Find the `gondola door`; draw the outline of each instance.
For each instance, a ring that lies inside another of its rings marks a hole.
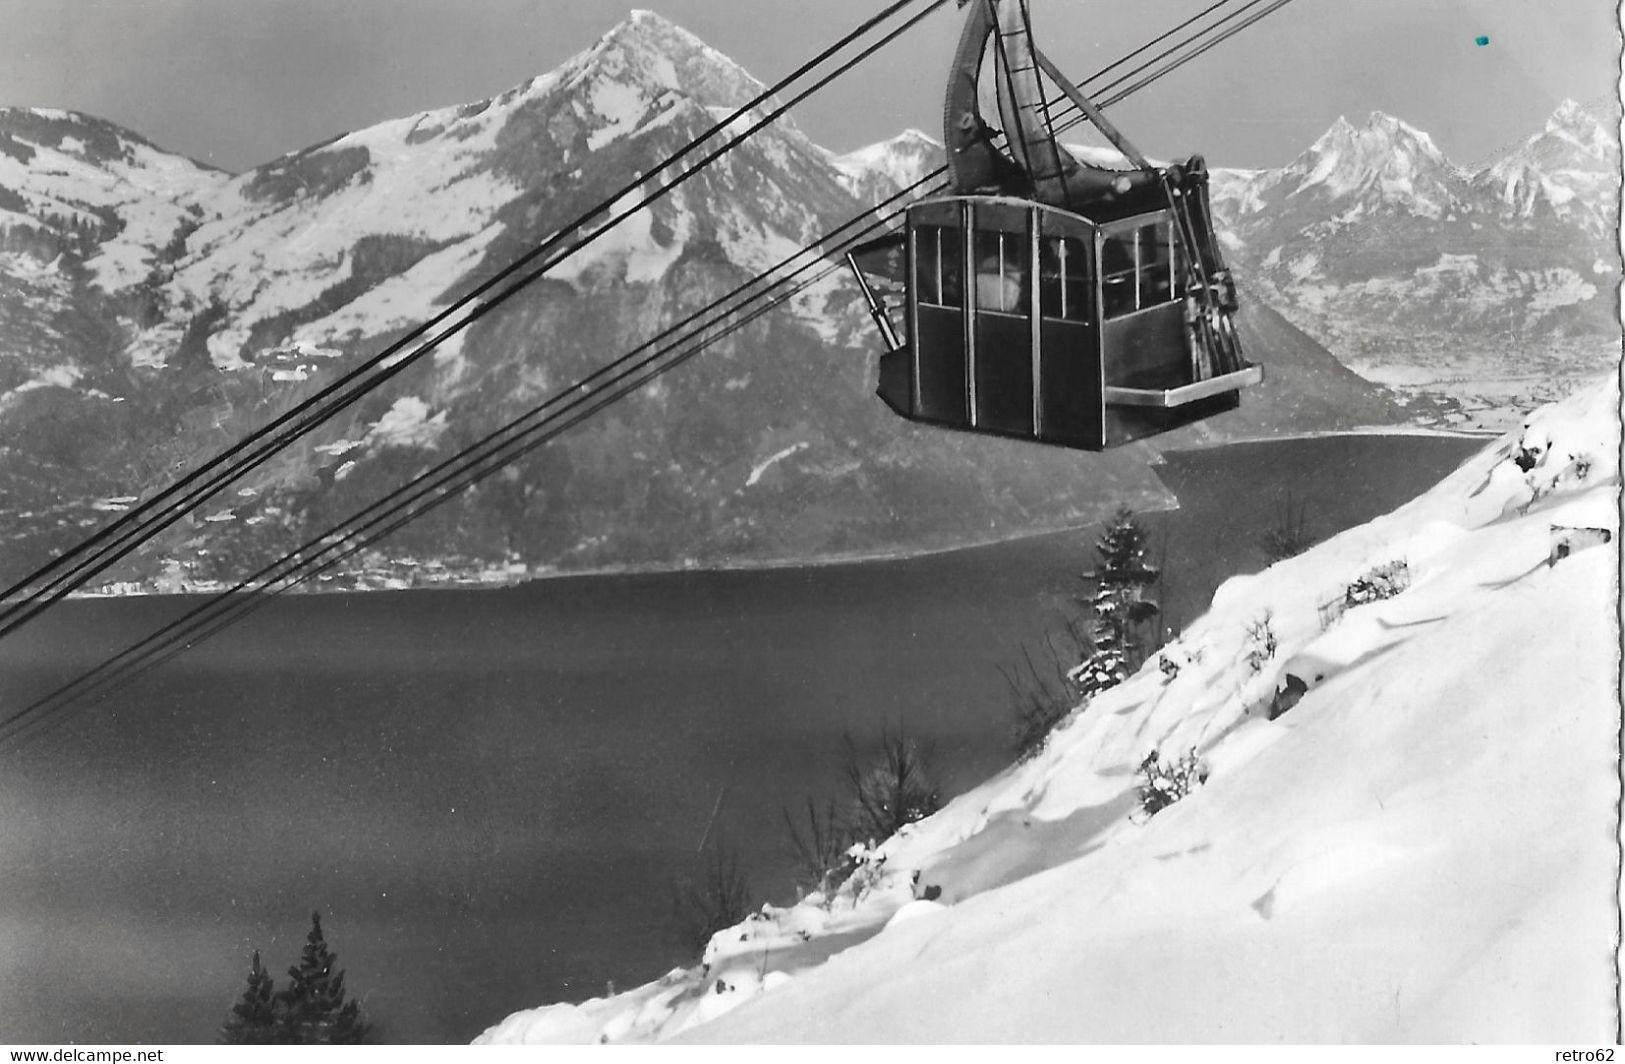
[[[1032,211],[1029,206],[978,201],[970,204],[973,276],[972,294],[971,395],[973,427],[991,432],[1031,437],[1034,433],[1034,358],[1035,340],[1032,315],[1033,244]]]
[[[1039,274],[1036,315],[1041,348],[1038,435],[1044,441],[1098,450],[1103,442],[1102,372],[1100,320],[1094,258],[1095,228],[1081,218],[1049,209],[1040,209],[1038,242]]]

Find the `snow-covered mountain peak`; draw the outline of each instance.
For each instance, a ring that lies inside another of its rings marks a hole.
[[[766,87],[740,65],[687,30],[651,10],[634,10],[590,48],[566,64],[565,84],[571,88],[603,77],[623,85],[643,87],[654,92],[675,91],[693,98],[704,106],[731,110],[745,105]]]
[[[1572,98],[1564,98],[1550,117],[1545,128],[1548,133],[1570,136],[1576,141],[1598,149],[1612,146],[1615,138],[1610,132],[1607,119],[1617,119],[1615,101],[1609,101],[1605,104],[1584,104]]]
[[[1407,137],[1426,142],[1430,147],[1432,143],[1431,136],[1417,127],[1396,116],[1380,110],[1374,110],[1369,113],[1364,130],[1368,132],[1373,130],[1382,131],[1392,138]]]
[[[1441,152],[1427,133],[1391,115],[1375,110],[1363,126],[1356,127],[1341,115],[1304,154],[1280,171],[1276,181],[1295,195],[1310,193],[1335,199],[1348,198],[1362,201],[1365,206],[1400,205],[1435,218],[1450,211],[1460,199],[1466,178]]]
[[[1578,101],[1572,97],[1565,97],[1555,110],[1551,122],[1565,122],[1572,121],[1585,114],[1586,108]]]
[[[838,159],[859,160],[879,154],[895,154],[909,152],[942,152],[942,144],[938,139],[916,128],[910,127],[894,137],[839,156]]]
[[[842,177],[843,184],[856,196],[869,202],[877,202],[920,180],[924,175],[943,163],[943,147],[937,140],[917,129],[910,128],[895,137],[842,154],[826,153],[829,160]]]
[[[1526,162],[1548,169],[1593,169],[1615,168],[1618,154],[1617,124],[1612,128],[1596,110],[1566,98],[1548,120],[1543,131],[1532,137],[1510,155],[1508,161]]]
[[[1329,143],[1347,142],[1357,135],[1356,127],[1350,123],[1345,115],[1340,114],[1310,149],[1313,150],[1320,149]]]
[[[1372,175],[1397,174],[1428,168],[1455,170],[1428,134],[1398,118],[1380,111],[1373,111],[1363,127],[1356,127],[1341,115],[1300,159],[1299,163],[1307,163],[1311,180],[1327,181],[1364,179]]]
[[[1595,109],[1566,98],[1547,121],[1545,128],[1474,177],[1474,181],[1522,219],[1546,212],[1576,223],[1595,234],[1606,234],[1615,224],[1611,208],[1618,201],[1619,151],[1616,128]]]

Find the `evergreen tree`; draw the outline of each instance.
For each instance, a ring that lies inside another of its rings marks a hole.
[[[357,1001],[345,1002],[344,973],[335,969],[337,955],[329,951],[321,929],[319,913],[312,913],[313,923],[298,965],[289,969],[290,986],[275,997],[282,1010],[280,1041],[297,1044],[356,1044],[365,1040],[371,1025],[361,1017]]]
[[[232,1014],[224,1023],[221,1030],[221,1041],[226,1044],[275,1044],[278,1040],[278,1019],[273,979],[262,965],[259,951],[255,949],[245,991],[240,1001],[232,1007]]]
[[[1157,603],[1145,597],[1145,590],[1157,581],[1160,572],[1146,560],[1147,533],[1135,520],[1131,510],[1121,506],[1095,547],[1099,566],[1083,576],[1091,589],[1083,601],[1093,619],[1089,634],[1092,648],[1082,663],[1067,674],[1081,697],[1088,698],[1126,679],[1143,664],[1148,650],[1146,628],[1160,612]]]

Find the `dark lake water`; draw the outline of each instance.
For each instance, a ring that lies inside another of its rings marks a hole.
[[[464,1041],[517,1008],[601,994],[608,979],[626,987],[693,959],[674,928],[672,887],[707,834],[736,848],[761,900],[794,897],[781,809],[838,791],[842,734],[862,740],[899,723],[930,742],[946,792],[962,791],[1008,764],[1009,702],[1000,671],[1055,623],[1092,560],[1093,529],[920,558],[800,569],[556,579],[504,590],[288,596],[0,761],[0,1042],[208,1042],[242,989],[250,949],[261,949],[280,986],[317,908],[350,987],[388,1041]],[[1262,566],[1257,539],[1290,496],[1320,537],[1395,507],[1451,470],[1483,440],[1359,436],[1240,445],[1170,457],[1165,475],[1182,509],[1144,518],[1169,569],[1166,606],[1175,623],[1195,619],[1222,578]],[[157,598],[68,602],[0,646],[0,713],[12,712],[197,603]]]

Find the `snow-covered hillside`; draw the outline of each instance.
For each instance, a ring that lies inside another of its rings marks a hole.
[[[142,281],[157,264],[163,248],[197,221],[203,202],[228,179],[225,174],[163,150],[121,128],[93,117],[51,109],[0,108],[0,249],[42,248],[69,240],[95,246],[83,257],[96,285],[105,292],[117,291]]]
[[[1619,391],[1613,381],[1541,410],[1413,503],[1266,570],[1222,585],[1209,612],[1135,676],[1073,714],[1038,756],[1001,774],[880,847],[840,891],[761,913],[711,939],[703,964],[614,997],[517,1013],[488,1030],[481,1041],[1114,1041],[1605,1042],[1616,1031],[1613,962],[1618,652]],[[1154,751],[1170,762],[1192,751],[1206,765],[1206,784],[1151,818],[1139,809],[1139,767]]]

